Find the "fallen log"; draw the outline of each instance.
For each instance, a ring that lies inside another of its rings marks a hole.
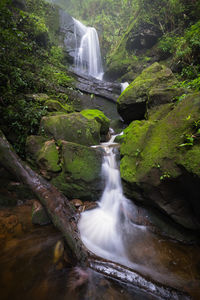
[[[66,242],[74,257],[82,266],[86,266],[88,262],[88,253],[80,238],[79,233],[77,226],[78,221],[76,213],[74,207],[70,203],[66,197],[55,187],[46,180],[31,169],[28,165],[24,163],[14,151],[4,135],[0,129],[0,164],[20,181],[27,185],[40,201],[45,208],[52,222],[57,229],[60,230],[64,237]]]

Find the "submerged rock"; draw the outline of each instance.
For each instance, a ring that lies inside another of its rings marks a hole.
[[[52,183],[64,193],[67,197],[72,199],[77,198],[83,200],[97,200],[101,192],[101,181],[100,177],[101,169],[102,156],[101,151],[93,148],[84,146],[82,145],[64,141],[62,141],[61,144],[62,150],[61,154],[62,160],[62,173],[56,177],[52,179]]]
[[[169,216],[176,222],[189,229],[200,230],[200,204],[199,204],[200,164],[199,124],[200,102],[200,94],[193,94],[185,97],[185,99],[175,105],[173,104],[166,104],[153,108],[149,112],[149,120],[145,121],[134,121],[124,131],[124,136],[120,150],[122,157],[120,167],[125,193],[130,198],[156,207]]]
[[[61,139],[67,141],[78,143],[84,145],[89,145],[87,146],[99,144],[100,140],[100,124],[93,119],[89,120],[79,113],[72,113],[70,114],[66,114],[44,117],[42,118],[40,126],[40,132],[46,135],[46,136],[50,136],[57,140]]]
[[[142,72],[126,89],[119,97],[117,103],[117,108],[119,113],[126,123],[129,123],[134,120],[139,120],[144,119],[146,113],[148,108],[166,103],[169,103],[173,101],[175,97],[180,96],[183,91],[179,89],[172,87],[177,81],[175,77],[170,69],[158,63],[155,63],[149,67]]]

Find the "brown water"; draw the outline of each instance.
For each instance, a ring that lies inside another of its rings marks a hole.
[[[89,299],[93,300],[98,299],[120,299],[124,300],[135,299],[141,300],[156,299],[150,295],[146,295],[145,292],[140,291],[127,286],[125,287],[108,280],[101,275],[91,270],[88,271],[90,276],[86,284],[74,291],[71,291],[71,287],[77,279],[73,274],[73,269],[67,261],[68,260],[59,249],[58,245],[62,244],[62,238],[59,232],[56,231],[52,225],[46,226],[35,226],[31,224],[31,206],[21,206],[16,208],[0,210],[0,300],[36,300],[59,300],[67,299],[71,300],[82,299],[80,300]]]
[[[148,294],[136,288],[111,281],[99,274],[91,270],[88,270],[88,281],[81,287],[74,291],[70,290],[77,281],[76,273],[72,273],[73,268],[70,264],[70,259],[63,254],[62,247],[62,238],[59,232],[56,231],[53,226],[35,226],[31,224],[31,206],[26,205],[9,209],[0,209],[0,299],[3,300],[48,300],[60,300],[66,299],[73,300],[80,299],[82,300],[87,299],[91,300],[100,299],[111,300],[117,299],[128,300],[134,299],[138,300],[159,299],[156,297]],[[149,235],[146,231],[136,230],[131,241],[129,239],[129,254],[132,261],[136,262],[142,272],[142,267],[146,267],[143,271],[150,277],[156,280],[178,288],[189,293],[193,299],[200,299],[200,248],[196,246],[189,246],[183,245],[162,239],[154,235]]]
[[[135,263],[134,269],[146,276],[154,280],[163,284],[177,289],[186,292],[191,295],[193,299],[200,300],[200,246],[182,244],[162,237],[151,232],[142,226],[133,227],[126,243],[127,252],[130,260]]]

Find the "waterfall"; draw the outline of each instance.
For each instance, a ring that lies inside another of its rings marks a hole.
[[[75,62],[75,69],[76,71],[96,78],[100,80],[102,80],[103,76],[103,71],[101,55],[98,36],[96,29],[91,27],[87,27],[84,25],[79,21],[75,19],[74,20],[74,32],[77,46],[76,48],[75,59],[74,64]],[[80,37],[81,35],[80,45],[78,45],[77,38],[77,30],[79,34]]]
[[[127,82],[123,82],[125,83],[121,83],[121,94],[129,85],[129,83]]]
[[[97,208],[82,213],[79,223],[79,228],[83,242],[88,249],[97,255],[111,260],[123,263],[127,260],[122,238],[123,234],[122,230],[127,226],[122,225],[126,223],[126,211],[130,212],[128,199],[126,199],[123,193],[119,169],[117,165],[116,158],[117,144],[113,142],[116,136],[114,134],[109,141],[100,145],[104,150],[104,155],[102,167],[102,176],[105,181],[105,188]]]

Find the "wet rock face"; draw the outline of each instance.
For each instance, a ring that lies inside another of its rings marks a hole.
[[[74,31],[74,21],[72,17],[66,12],[60,9],[59,11],[60,23],[60,33],[63,38],[63,42],[65,46],[66,51],[70,62],[73,63],[74,58],[75,54],[76,46],[77,48],[76,41]],[[80,44],[80,41],[79,42]]]
[[[172,86],[177,82],[174,75],[170,69],[158,63],[155,63],[149,67],[142,72],[126,89],[119,97],[117,103],[117,108],[119,113],[126,123],[129,123],[134,120],[139,120],[143,119],[149,108],[163,104],[172,102],[176,96],[178,96],[183,93],[183,91]]]
[[[107,81],[99,80],[93,77],[83,74],[72,73],[74,74],[72,76],[76,79],[76,83],[75,84],[77,89],[81,91],[99,96],[109,100],[113,102],[116,102],[118,97],[121,93],[121,84],[116,82],[111,82]]]
[[[198,129],[194,124],[198,124],[200,107],[200,94],[196,94],[188,95],[185,99],[175,105],[170,103],[149,109],[149,119],[145,121],[134,121],[124,130],[124,134],[120,151],[122,156],[120,167],[121,175],[123,182],[125,194],[130,198],[138,201],[158,208],[176,222],[186,228],[199,231],[200,229],[200,209],[198,192],[200,181],[200,151]],[[188,144],[188,138],[193,137],[192,143]]]

